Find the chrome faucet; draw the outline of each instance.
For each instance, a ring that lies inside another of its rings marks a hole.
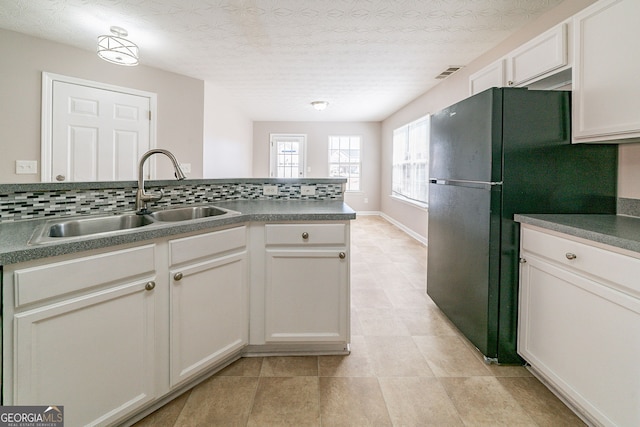
[[[143,169],[145,161],[153,154],[164,154],[172,161],[175,171],[176,179],[181,180],[185,179],[186,177],[181,168],[175,156],[169,151],[162,149],[152,149],[143,154],[139,162],[138,188],[136,194],[136,212],[143,213],[147,212],[147,202],[154,202],[158,201],[163,197],[164,193],[162,189],[160,190],[160,194],[147,194],[144,190],[144,178]]]

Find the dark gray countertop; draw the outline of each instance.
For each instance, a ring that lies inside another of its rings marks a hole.
[[[37,244],[30,244],[29,241],[45,222],[53,218],[0,223],[0,265],[4,265],[60,255],[136,242],[232,224],[248,222],[305,221],[351,220],[356,218],[355,212],[346,204],[341,201],[235,201],[215,202],[210,204],[238,212],[240,215],[222,218],[213,217],[177,223],[164,223],[103,235],[88,236],[51,243]]]
[[[514,220],[521,223],[532,225],[601,243],[633,251],[640,252],[640,218],[620,215],[574,214],[531,214],[529,215],[515,215]]]

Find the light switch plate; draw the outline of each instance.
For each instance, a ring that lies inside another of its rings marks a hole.
[[[305,195],[310,196],[315,195],[316,191],[316,187],[314,186],[301,185],[301,195]]]
[[[16,160],[16,169],[15,174],[37,174],[37,161],[33,160],[34,161],[24,160]]]
[[[278,193],[278,186],[276,185],[263,185],[263,195],[277,195]]]

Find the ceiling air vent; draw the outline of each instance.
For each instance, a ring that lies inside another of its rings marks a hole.
[[[434,78],[439,79],[444,79],[448,77],[463,67],[461,66],[451,66],[437,76]]]

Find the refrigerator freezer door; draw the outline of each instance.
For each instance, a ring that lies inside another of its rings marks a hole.
[[[497,276],[499,272],[499,224],[500,186],[456,185],[444,185],[433,183],[429,184],[429,231],[427,281],[427,293],[447,316],[484,355],[490,358],[497,357],[497,341],[496,318],[498,314],[497,305]]]
[[[495,117],[501,118],[502,100],[502,92],[496,89],[491,89],[476,95],[437,113],[432,116],[431,121],[430,156],[429,177],[436,179],[487,182],[498,182],[502,180],[501,161],[502,152],[501,139],[501,120]]]

